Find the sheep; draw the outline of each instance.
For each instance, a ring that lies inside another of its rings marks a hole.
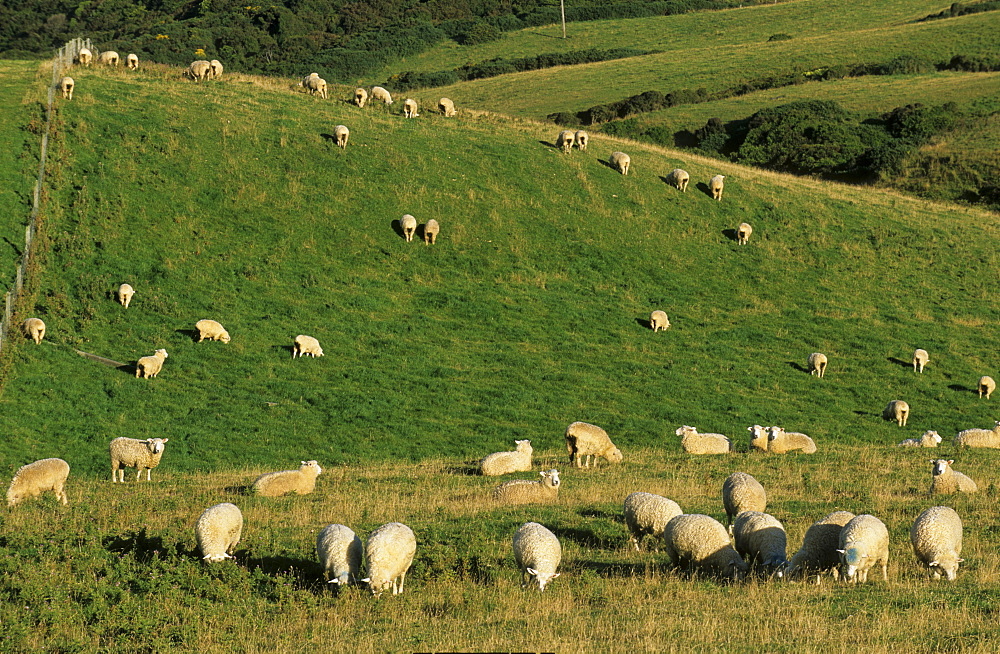
[[[674,168],[667,176],[667,182],[682,192],[686,192],[690,180],[690,176],[684,169]]]
[[[214,320],[207,319],[203,319],[196,322],[195,327],[199,334],[198,343],[206,339],[220,341],[225,344],[229,343],[231,339],[229,333],[221,324]]]
[[[316,338],[306,335],[299,335],[295,337],[293,344],[293,358],[299,357],[303,357],[307,355],[313,358],[323,356],[325,356],[319,342]]]
[[[118,66],[120,63],[120,58],[118,53],[114,51],[105,51],[98,54],[97,61],[98,63],[110,66]]]
[[[753,229],[751,225],[743,221],[738,227],[736,231],[738,244],[743,245],[747,244],[752,233]]]
[[[162,368],[164,361],[168,356],[166,350],[161,348],[156,350],[153,355],[142,357],[137,360],[135,374],[136,378],[152,378],[157,377]]]
[[[525,588],[532,582],[536,583],[540,592],[544,590],[547,584],[561,574],[556,572],[561,559],[561,546],[557,537],[547,528],[536,522],[528,522],[519,527],[513,537],[512,544],[515,560],[521,575],[521,587]]]
[[[451,99],[444,97],[438,101],[438,108],[441,114],[445,117],[454,117],[457,113],[454,103]]]
[[[191,63],[185,73],[190,78],[198,82],[208,79],[211,71],[211,65],[209,61],[205,60],[198,60]]]
[[[402,229],[404,237],[407,242],[411,242],[416,231],[417,223],[415,217],[409,214],[404,214],[400,220],[400,228]]]
[[[906,439],[897,444],[897,447],[937,447],[938,444],[942,442],[942,438],[936,431],[928,430],[919,438],[914,438]]]
[[[436,239],[440,231],[439,223],[435,219],[431,219],[424,225],[423,234],[423,239],[426,245],[431,245],[436,243]]]
[[[339,524],[329,524],[318,534],[316,545],[317,556],[323,569],[324,576],[328,583],[332,583],[342,587],[355,582],[359,579],[363,552],[363,545],[361,539],[349,527]]]
[[[825,374],[828,362],[828,358],[825,354],[818,352],[814,352],[808,356],[808,370],[810,374],[822,378]]]
[[[139,60],[138,56],[134,53],[129,53],[126,57],[126,65],[129,70],[138,70],[139,64]]]
[[[309,494],[314,490],[317,476],[322,473],[322,469],[314,459],[309,461],[301,461],[300,469],[267,473],[260,476],[251,484],[251,490],[258,495],[268,497],[275,497],[291,493],[302,495]]]
[[[24,321],[22,326],[25,336],[32,339],[36,345],[40,344],[44,338],[46,331],[46,325],[40,318],[29,318]]]
[[[705,569],[727,579],[738,580],[744,577],[748,569],[746,564],[730,543],[728,532],[723,525],[709,516],[701,514],[684,514],[674,517],[667,522],[663,535],[665,550],[675,567],[686,566],[690,572],[696,569]]]
[[[755,567],[765,575],[776,574],[781,577],[787,562],[787,535],[781,522],[769,514],[757,511],[743,511],[737,516],[732,528],[736,550],[751,567]]]
[[[625,498],[623,506],[624,520],[631,535],[630,539],[635,547],[636,551],[641,550],[639,545],[644,535],[652,535],[658,539],[662,538],[664,529],[668,521],[674,517],[684,513],[676,502],[663,496],[645,492],[633,492]]]
[[[317,95],[324,100],[328,98],[327,83],[323,78],[310,76],[304,80],[304,85],[310,95]]]
[[[804,434],[796,432],[786,432],[783,428],[776,426],[768,427],[768,451],[778,454],[783,454],[800,449],[803,454],[811,454],[816,452],[817,448],[814,442],[811,438]]]
[[[840,561],[838,550],[840,533],[845,525],[856,516],[852,512],[839,510],[832,512],[812,524],[806,531],[801,548],[791,558],[784,572],[785,579],[793,579],[800,574],[831,572],[835,580],[839,578],[838,568]],[[819,584],[819,576],[815,582]]]
[[[977,484],[966,475],[950,468],[955,460],[932,459],[932,483],[928,494],[952,494],[957,492],[970,493],[977,492],[978,488]]]
[[[378,100],[383,102],[387,105],[393,104],[393,101],[390,92],[384,88],[379,86],[373,87],[370,98],[373,100]]]
[[[586,131],[582,130],[577,130],[575,134],[575,144],[577,148],[581,151],[586,151],[589,141],[589,135]]]
[[[241,537],[243,525],[243,515],[239,508],[231,503],[219,503],[204,510],[196,523],[195,532],[197,547],[205,562],[214,563],[233,558],[232,554]]]
[[[995,449],[1000,448],[1000,421],[995,421],[995,425],[993,429],[983,429],[975,428],[963,430],[956,435],[954,439],[955,445],[959,447],[982,448],[991,448]]]
[[[671,326],[667,314],[661,310],[654,310],[650,315],[650,327],[654,332],[662,330],[665,330]]]
[[[996,389],[996,384],[992,377],[988,376],[982,376],[979,380],[977,386],[979,397],[989,399],[991,394]]]
[[[310,79],[317,79],[321,76],[317,72],[313,72],[303,78],[296,86],[302,87],[306,89]]]
[[[354,92],[354,104],[360,108],[364,108],[368,100],[368,94],[365,88],[356,88]]]
[[[56,499],[64,505],[68,505],[68,499],[65,490],[65,484],[70,468],[67,462],[58,458],[47,458],[30,463],[20,467],[14,476],[7,491],[7,500],[8,506],[14,506],[23,500],[40,495],[46,491],[51,490],[55,493]]]
[[[404,102],[403,108],[404,112],[404,117],[408,118],[412,118],[419,117],[418,108],[418,103],[415,99],[407,98]]]
[[[883,580],[887,581],[887,567],[889,555],[889,535],[885,524],[874,516],[867,514],[854,516],[842,529],[839,536],[838,552],[840,556],[841,574],[848,583],[865,583],[870,570],[877,565],[881,566]]]
[[[480,473],[484,476],[497,476],[517,472],[530,471],[532,467],[532,458],[533,450],[530,440],[515,440],[516,446],[515,451],[498,452],[487,455],[480,462]]]
[[[517,479],[508,481],[494,488],[492,496],[495,501],[514,504],[550,502],[557,499],[560,486],[558,470],[552,469],[538,473],[542,479],[536,480]]]
[[[732,444],[729,438],[721,434],[708,433],[699,435],[695,427],[684,425],[676,430],[675,434],[682,437],[681,444],[684,451],[691,454],[724,454],[732,451]]]
[[[749,444],[750,449],[764,452],[768,451],[768,433],[767,428],[759,425],[755,425],[747,429],[751,432],[751,436]]]
[[[365,582],[376,597],[391,586],[393,595],[402,594],[405,577],[412,562],[416,549],[416,540],[413,531],[402,523],[394,522],[383,525],[370,534],[365,547],[365,557],[367,561],[367,577],[360,581]]]
[[[93,60],[93,55],[91,50],[87,48],[81,48],[78,53],[76,58],[78,63],[85,66],[90,66]]]
[[[616,169],[623,175],[628,175],[630,167],[631,158],[628,154],[621,152],[613,152],[609,158],[609,162],[612,168]]]
[[[577,468],[590,466],[591,461],[596,466],[595,456],[604,458],[610,463],[620,463],[623,459],[623,455],[610,439],[606,431],[598,426],[578,421],[570,424],[565,431],[566,446],[570,456],[570,462],[575,464]]]
[[[151,481],[151,470],[158,466],[163,455],[168,438],[153,438],[141,440],[125,437],[119,437],[112,440],[109,445],[111,463],[112,481],[124,483],[124,467],[135,467],[137,471],[136,482],[140,481],[141,473],[145,468],[147,475],[147,481]]]
[[[562,130],[558,135],[556,141],[556,146],[561,149],[563,153],[568,153],[571,151],[575,141],[575,131],[571,130]]]
[[[963,527],[960,517],[952,508],[944,506],[936,506],[924,510],[916,519],[910,530],[910,539],[918,562],[927,568],[935,580],[940,579],[943,574],[947,581],[955,581],[959,565],[963,560],[960,556],[962,548]]]
[[[916,349],[913,354],[912,361],[914,372],[922,373],[925,365],[929,362],[929,355],[927,351],[923,349]]]
[[[123,307],[127,309],[135,292],[132,286],[128,283],[124,283],[119,286],[116,294],[117,300]]]
[[[716,175],[709,180],[709,189],[713,199],[721,201],[723,194],[725,176],[721,175]]]
[[[733,532],[733,520],[741,513],[746,511],[761,512],[765,511],[767,503],[767,496],[764,487],[750,474],[743,472],[734,472],[725,479],[722,488],[722,500],[727,516],[727,526],[729,533]]]
[[[209,78],[217,79],[222,77],[224,70],[224,66],[218,59],[214,59],[209,62],[210,66]]]
[[[337,146],[345,150],[350,134],[350,130],[344,125],[337,125],[334,129],[334,139]]]
[[[884,409],[882,416],[884,420],[897,422],[898,426],[905,427],[910,410],[908,403],[902,400],[891,400]]]
[[[61,92],[63,99],[72,100],[75,83],[74,78],[66,76],[61,78],[56,88]]]

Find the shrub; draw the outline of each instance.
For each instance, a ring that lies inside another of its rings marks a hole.
[[[463,35],[457,41],[463,45],[475,45],[494,41],[502,37],[503,34],[499,28],[494,25],[484,21],[478,21]]]

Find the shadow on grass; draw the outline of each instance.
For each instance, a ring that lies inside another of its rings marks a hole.
[[[578,515],[585,517],[596,518],[608,520],[621,524],[624,524],[624,518],[620,513],[607,511],[596,509],[583,509],[578,512]]]
[[[251,496],[255,495],[252,484],[238,484],[224,487],[224,493],[243,496]]]
[[[621,175],[620,171],[616,165],[608,159],[602,159],[598,158],[597,161],[608,168]]]
[[[800,363],[792,361],[788,361],[787,364],[792,368],[801,372],[808,373],[809,371],[807,367],[800,364]]]
[[[564,527],[559,529],[553,528],[552,531],[561,539],[566,539],[574,541],[582,546],[603,549],[614,549],[619,546],[620,534],[613,539],[604,537],[587,528]]]
[[[311,560],[283,556],[261,557],[257,558],[251,557],[246,558],[238,552],[233,556],[244,565],[248,571],[259,570],[268,576],[277,575],[291,575],[302,588],[314,593],[329,593],[331,585],[327,583],[323,577],[323,571],[319,563]]]
[[[598,576],[606,578],[618,578],[641,577],[645,575],[648,571],[657,571],[668,572],[671,568],[669,564],[629,563],[614,563],[583,560],[579,560],[575,565],[580,568],[594,571]]]
[[[401,238],[405,240],[406,236],[403,230],[400,219],[394,219],[391,224],[393,231]]]
[[[165,545],[161,536],[150,536],[145,527],[138,531],[127,532],[121,535],[105,537],[102,541],[102,546],[109,552],[121,555],[131,556],[138,562],[147,563],[155,559],[166,559],[169,550],[180,556],[189,556],[198,554],[180,543],[172,545]]]
[[[722,229],[722,235],[727,239],[733,241],[738,241],[738,234],[736,229]]]
[[[270,347],[274,350],[283,350],[287,356],[286,358],[291,358],[294,353],[294,345],[275,345]]]
[[[178,329],[174,332],[188,337],[194,342],[198,342],[200,335],[199,330],[195,329]]]
[[[895,357],[887,357],[887,361],[898,365],[905,368],[912,368],[912,361],[905,361]]]
[[[115,369],[130,376],[135,377],[138,369],[137,366],[137,361],[131,363],[118,366],[115,367]]]
[[[951,390],[958,392],[965,392],[969,393],[978,394],[978,388],[970,388],[966,386],[959,384],[952,384],[947,387]]]
[[[449,466],[445,467],[444,469],[448,474],[466,476],[480,476],[478,462],[467,463]]]
[[[333,134],[322,132],[324,133],[320,133],[320,137],[325,141],[331,143],[336,143],[336,138]]]
[[[648,317],[635,317],[635,322],[642,327],[648,330],[652,330],[652,326]]]
[[[697,190],[698,190],[710,198],[712,198],[712,194],[710,189],[707,183],[702,182],[698,182],[696,185]]]

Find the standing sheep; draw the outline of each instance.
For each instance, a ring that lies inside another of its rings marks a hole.
[[[390,92],[383,87],[377,86],[373,88],[370,96],[373,101],[378,100],[383,102],[387,105],[394,104]]]
[[[75,83],[74,78],[66,76],[61,79],[56,88],[61,92],[63,99],[72,100]]]
[[[436,243],[436,239],[440,231],[439,223],[435,219],[431,219],[424,225],[423,234],[423,239],[426,245],[431,245]]]
[[[686,192],[690,178],[689,174],[684,169],[674,168],[667,176],[667,182],[682,192]]]
[[[928,494],[952,494],[957,492],[972,493],[978,490],[977,484],[969,477],[951,468],[954,460],[937,459],[929,461],[932,463],[932,483]]]
[[[783,428],[776,426],[768,427],[768,451],[777,454],[783,454],[800,449],[803,454],[811,454],[816,452],[817,448],[814,442],[811,438],[804,434],[796,432],[786,432]]]
[[[551,502],[557,499],[560,486],[558,470],[553,469],[540,472],[541,480],[529,480],[521,479],[508,481],[496,487],[492,494],[494,500],[511,504],[536,503]]]
[[[791,558],[785,572],[785,578],[792,579],[800,574],[804,576],[814,573],[832,572],[835,580],[839,578],[838,568],[840,561],[838,550],[840,534],[843,528],[856,515],[847,511],[834,511],[811,525],[807,530],[801,547]],[[819,583],[818,577],[815,583]]]
[[[127,309],[135,292],[132,286],[126,283],[122,283],[119,287],[116,294],[118,302]]]
[[[203,319],[196,322],[195,327],[199,334],[198,342],[200,343],[206,339],[220,341],[227,345],[231,340],[228,332],[218,321],[207,319]]]
[[[112,440],[109,445],[109,450],[111,462],[112,482],[124,482],[124,467],[135,467],[137,471],[136,482],[140,481],[141,473],[145,468],[147,475],[147,481],[151,481],[151,470],[159,465],[168,438],[153,438],[141,440],[125,437],[119,437]]]
[[[808,356],[808,368],[810,375],[815,375],[821,378],[824,376],[828,363],[828,359],[825,354],[818,352],[814,352]]]
[[[665,527],[669,520],[684,513],[675,501],[655,494],[644,492],[633,492],[625,498],[623,506],[624,520],[631,535],[631,540],[638,552],[640,549],[639,545],[644,535],[651,535],[658,539],[662,538]]]
[[[995,421],[995,425],[993,429],[981,429],[977,428],[967,429],[960,432],[954,437],[955,445],[959,447],[982,448],[991,448],[995,449],[1000,448],[1000,421]]]
[[[620,463],[623,459],[622,453],[613,443],[604,429],[588,423],[578,421],[570,424],[565,431],[566,446],[570,456],[570,462],[575,464],[577,468],[584,467],[589,467],[592,460],[597,465],[593,457],[602,457],[610,463]]]
[[[210,64],[210,68],[209,77],[213,79],[221,78],[223,74],[224,68],[222,63],[218,59],[214,59],[209,62]]]
[[[661,310],[656,310],[650,313],[650,327],[655,332],[662,330],[665,330],[671,326],[667,314]]]
[[[747,244],[753,231],[752,226],[745,222],[743,222],[738,227],[736,231],[738,244],[743,245]]]
[[[759,425],[755,425],[747,429],[751,432],[751,435],[749,445],[750,449],[764,452],[768,451],[768,433],[767,428]]]
[[[120,58],[118,53],[114,51],[103,51],[105,52],[100,52],[97,58],[97,62],[100,64],[117,67],[120,63]]]
[[[209,78],[211,71],[211,65],[209,61],[205,60],[198,60],[191,63],[185,73],[189,77],[195,81],[200,82]]]
[[[337,125],[334,130],[334,139],[337,146],[345,150],[349,139],[350,131],[345,125]]]
[[[735,548],[749,566],[754,567],[766,576],[776,573],[781,577],[787,561],[787,535],[781,522],[769,514],[757,511],[743,511],[737,516],[733,526],[733,532]]]
[[[400,227],[407,242],[411,242],[416,231],[417,223],[415,217],[409,214],[404,214],[400,220]]]
[[[418,103],[415,99],[407,98],[404,102],[403,109],[404,117],[408,118],[412,118],[419,117],[418,108]]]
[[[545,586],[559,575],[556,570],[561,560],[561,546],[557,537],[547,528],[537,522],[529,522],[524,524],[515,532],[512,543],[515,560],[521,574],[521,585],[524,589],[532,581],[537,583],[540,592],[544,590]]]
[[[360,577],[363,549],[362,541],[349,527],[339,524],[329,524],[318,534],[316,547],[318,559],[323,569],[324,576],[328,583],[336,584],[341,588],[351,583],[355,583]]]
[[[126,65],[129,70],[138,70],[139,64],[139,60],[138,56],[134,53],[129,53],[126,57]]]
[[[691,454],[724,454],[732,451],[732,444],[729,438],[721,434],[708,433],[702,434],[698,433],[695,427],[684,425],[676,430],[675,434],[682,437],[681,444],[684,451]]]
[[[517,472],[531,471],[532,467],[532,458],[533,450],[530,440],[515,440],[516,446],[515,451],[498,452],[487,455],[480,462],[480,473],[484,476],[497,476]]]
[[[904,440],[897,444],[897,447],[937,447],[938,444],[942,442],[942,438],[936,431],[928,430],[918,439],[914,438]]]
[[[251,485],[252,491],[261,496],[275,497],[291,493],[302,495],[312,493],[315,487],[316,479],[323,470],[315,460],[301,462],[300,468],[296,470],[288,470],[264,474],[258,477]]]
[[[923,349],[916,349],[913,354],[912,361],[914,372],[922,373],[925,365],[929,362],[929,355],[927,351]]]
[[[618,150],[610,155],[609,162],[612,168],[619,171],[623,175],[628,175],[630,167],[631,159],[629,155]]]
[[[746,564],[730,543],[728,532],[723,525],[709,516],[700,514],[682,514],[669,520],[664,530],[663,538],[666,552],[675,567],[685,567],[692,572],[696,569],[705,569],[727,579],[738,580],[744,577],[748,569]]]
[[[316,338],[306,335],[299,335],[295,337],[293,344],[293,358],[299,357],[303,357],[307,355],[313,358],[323,356],[325,356],[319,342]]]
[[[582,130],[577,130],[575,134],[575,144],[577,148],[581,151],[586,151],[589,143],[589,135],[586,131]]]
[[[903,428],[906,424],[910,410],[908,403],[902,400],[892,400],[887,405],[883,411],[883,419],[889,421],[894,421]]]
[[[241,537],[243,525],[243,515],[239,508],[231,503],[220,503],[206,509],[199,518],[195,527],[195,532],[197,547],[205,562],[214,563],[233,558],[232,554]]]
[[[721,201],[723,194],[725,176],[721,175],[716,175],[709,180],[709,189],[713,199]]]
[[[64,505],[68,505],[68,500],[65,490],[65,485],[70,469],[67,462],[58,458],[46,458],[20,467],[14,476],[7,491],[7,498],[8,506],[14,506],[23,500],[40,495],[44,492],[51,490],[55,493],[56,499]]]
[[[853,517],[840,531],[838,552],[840,555],[841,573],[845,580],[852,583],[867,583],[868,572],[877,565],[881,567],[883,580],[887,582],[887,569],[889,554],[889,535],[885,524],[873,515],[864,514]]]
[[[328,98],[327,86],[327,82],[323,79],[319,77],[309,77],[304,80],[304,85],[310,95],[317,95],[324,100]]]
[[[135,374],[136,378],[152,378],[157,377],[162,368],[164,362],[168,355],[165,349],[160,348],[156,350],[152,356],[146,356],[138,359],[135,366],[136,370]]]
[[[947,581],[955,581],[959,565],[963,560],[960,556],[962,548],[963,526],[960,517],[952,508],[944,506],[936,506],[924,510],[916,519],[910,530],[910,537],[918,563],[924,566],[931,572],[933,579],[940,579],[943,573]]]
[[[46,325],[40,318],[30,318],[25,320],[22,326],[25,336],[33,340],[36,345],[40,344],[44,338],[46,331]]]
[[[988,376],[982,376],[979,380],[977,387],[979,397],[989,399],[991,394],[996,389],[996,384],[992,377]]]
[[[82,65],[86,66],[90,66],[93,59],[93,55],[91,50],[87,48],[81,48],[78,53],[77,58],[77,62]]]
[[[730,534],[733,530],[733,521],[740,513],[748,511],[755,512],[762,512],[766,510],[767,496],[764,487],[752,476],[744,472],[734,472],[726,478],[722,487],[722,500],[727,516],[727,527]]]
[[[394,522],[383,525],[370,534],[365,547],[365,557],[367,561],[367,578],[361,580],[368,585],[370,590],[376,596],[380,595],[385,589],[391,587],[393,595],[401,594],[406,574],[411,565],[416,549],[416,540],[413,531],[402,523]]]
[[[444,97],[438,101],[438,108],[444,117],[454,117],[457,112],[453,101],[448,98]]]
[[[360,108],[364,108],[368,100],[368,95],[367,91],[363,88],[356,88],[354,92],[354,104]]]
[[[562,130],[558,135],[556,141],[556,146],[561,149],[563,153],[568,153],[571,151],[575,141],[575,131],[571,130]]]

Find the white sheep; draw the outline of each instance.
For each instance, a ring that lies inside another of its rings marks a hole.
[[[126,65],[129,70],[138,70],[139,64],[139,60],[138,56],[134,53],[129,53],[126,57]]]
[[[438,101],[438,108],[444,117],[454,117],[457,113],[454,103],[451,99],[444,97]]]
[[[241,538],[243,525],[243,515],[239,508],[231,503],[220,503],[206,509],[200,516],[195,527],[195,533],[197,546],[203,560],[209,563],[214,563],[233,558],[232,554]]]
[[[75,88],[75,83],[74,78],[67,76],[61,78],[56,88],[60,91],[63,98],[68,100],[72,100],[74,88]]]
[[[598,426],[583,422],[577,421],[570,424],[565,431],[566,446],[570,456],[570,462],[575,464],[577,468],[584,467],[590,467],[591,462],[597,465],[595,457],[602,457],[610,463],[620,463],[623,459],[623,455],[610,439],[606,431]]]
[[[400,220],[400,227],[403,232],[404,237],[407,242],[411,242],[416,231],[417,223],[415,217],[409,214],[404,214]]]
[[[118,53],[114,51],[106,51],[98,53],[97,63],[112,66],[118,66],[120,63],[120,58]]]
[[[44,338],[46,331],[46,325],[40,318],[29,318],[24,321],[22,326],[25,336],[32,339],[36,345],[40,344]]]
[[[808,356],[808,370],[810,374],[822,378],[825,374],[828,363],[828,358],[825,354],[818,352],[814,352]]]
[[[556,141],[556,146],[561,149],[563,153],[568,153],[571,151],[575,141],[575,131],[571,130],[562,130],[558,135]]]
[[[811,454],[816,452],[817,448],[813,440],[808,436],[802,433],[794,432],[786,432],[783,428],[776,426],[768,427],[768,451],[777,454],[784,454],[793,451],[799,450],[805,454]]]
[[[766,510],[767,502],[767,496],[764,487],[750,474],[743,472],[734,472],[725,479],[722,488],[722,500],[727,516],[727,526],[731,534],[733,530],[733,521],[740,513],[748,511],[755,512],[762,512]]]
[[[334,139],[337,146],[343,149],[346,149],[350,133],[349,128],[344,125],[337,125],[334,129]]]
[[[751,225],[743,221],[738,227],[736,231],[737,237],[737,243],[742,245],[747,244],[752,233],[753,229]]]
[[[205,60],[196,60],[191,63],[185,72],[186,75],[192,79],[198,82],[208,79],[211,72],[211,65],[209,61]]]
[[[725,176],[721,175],[716,175],[709,180],[709,189],[713,199],[721,201],[723,194]]]
[[[624,521],[631,535],[631,540],[638,552],[640,548],[640,542],[645,535],[651,535],[658,539],[662,538],[665,527],[669,520],[684,513],[678,504],[669,498],[646,492],[633,492],[625,498],[623,506]]]
[[[793,579],[800,574],[804,576],[815,573],[831,572],[835,580],[839,578],[838,568],[840,561],[838,550],[840,533],[845,525],[856,516],[853,512],[838,510],[813,523],[807,530],[801,547],[791,558],[784,572],[785,579]],[[819,584],[819,576],[815,582]]]
[[[733,526],[733,532],[735,548],[748,565],[756,568],[765,575],[777,574],[780,578],[787,563],[787,535],[783,526],[774,516],[758,511],[743,511],[737,516]]]
[[[962,548],[963,526],[960,517],[952,508],[944,506],[936,506],[924,510],[916,519],[910,530],[910,538],[917,560],[930,571],[934,579],[941,579],[942,573],[947,581],[955,581],[959,565],[963,560],[960,556]]]
[[[165,349],[160,348],[155,351],[153,355],[142,357],[137,360],[135,374],[136,378],[152,378],[156,377],[162,369],[163,364],[168,355]]]
[[[523,479],[511,480],[497,486],[492,493],[493,500],[513,504],[553,502],[557,499],[560,486],[559,474],[556,469],[539,472],[541,480],[529,480]]]
[[[145,470],[147,474],[147,481],[151,481],[151,470],[158,466],[163,455],[168,438],[153,438],[141,440],[125,437],[119,437],[112,440],[109,445],[111,463],[112,481],[124,483],[124,467],[135,467],[137,471],[136,482],[140,481],[142,471]]]
[[[750,449],[764,452],[768,451],[768,433],[767,428],[756,424],[748,428],[751,433],[749,445]]]
[[[701,514],[681,514],[668,521],[663,534],[665,549],[674,566],[685,567],[692,572],[697,569],[705,569],[727,579],[738,580],[744,577],[748,569],[746,564],[731,544],[727,530],[722,524],[709,516]]]
[[[361,581],[367,584],[374,595],[378,596],[387,588],[392,587],[393,596],[402,593],[406,573],[411,565],[416,549],[416,540],[413,531],[403,523],[393,522],[381,526],[369,535],[365,548],[365,557],[367,561],[367,577]]]
[[[650,327],[654,332],[667,329],[671,326],[667,314],[661,310],[654,310],[650,315]]]
[[[956,435],[954,441],[957,447],[984,448],[991,448],[995,449],[1000,448],[1000,421],[995,421],[995,425],[993,429],[983,429],[975,428],[963,430]]]
[[[364,108],[367,103],[368,99],[368,94],[366,89],[360,87],[355,89],[354,94],[354,104],[360,108]]]
[[[315,358],[316,357],[325,356],[319,342],[316,338],[306,335],[300,335],[295,337],[293,344],[293,358],[308,356]]]
[[[913,354],[912,361],[914,372],[922,373],[925,365],[929,362],[929,355],[927,351],[923,349],[916,349]]]
[[[575,134],[575,144],[577,148],[581,151],[586,151],[589,143],[589,135],[586,131],[582,130],[577,130]]]
[[[680,436],[682,449],[686,452],[692,454],[724,454],[732,451],[732,444],[729,438],[721,434],[708,433],[700,434],[695,427],[685,425],[675,430],[675,435]]]
[[[557,537],[547,528],[536,522],[529,522],[522,525],[514,534],[512,544],[515,560],[521,575],[521,586],[525,589],[532,581],[538,585],[539,591],[543,591],[547,584],[560,575],[556,570],[561,560],[561,546]]]
[[[27,464],[19,468],[11,482],[6,495],[8,506],[14,506],[23,500],[40,495],[44,492],[51,490],[55,493],[56,499],[64,505],[68,505],[68,499],[65,490],[65,485],[70,469],[67,462],[58,458],[47,458]]]
[[[327,82],[323,79],[319,77],[312,77],[310,76],[304,80],[304,85],[310,95],[317,95],[324,100],[328,98],[327,86]]]
[[[979,397],[989,399],[991,394],[996,388],[996,384],[992,377],[988,376],[982,376],[979,380],[977,387]]]
[[[393,100],[389,91],[384,88],[379,86],[373,87],[370,98],[373,100],[378,100],[383,102],[387,105],[393,104]]]
[[[683,169],[675,168],[667,175],[667,182],[682,192],[686,192],[689,183],[690,177],[689,173]]]
[[[260,476],[251,484],[251,490],[258,495],[269,497],[275,497],[291,493],[302,495],[313,493],[317,476],[322,473],[322,469],[314,459],[309,461],[302,461],[299,469],[267,473]]]
[[[419,117],[418,108],[418,103],[415,99],[407,98],[404,102],[403,109],[404,113],[404,117],[408,118],[412,118]]]
[[[317,536],[316,550],[319,561],[323,569],[324,576],[328,583],[338,584],[339,588],[356,582],[360,577],[363,549],[362,541],[349,527],[339,524],[329,524]]]
[[[629,155],[620,151],[618,152],[614,152],[610,155],[609,160],[611,167],[619,171],[623,175],[628,175],[630,167],[631,159]]]
[[[224,71],[224,66],[218,59],[214,59],[209,62],[210,64],[210,68],[209,77],[215,79],[221,78]]]
[[[978,486],[970,477],[951,468],[955,460],[932,459],[932,483],[928,494],[952,494],[957,492],[972,493],[978,491]]]
[[[488,455],[480,461],[480,473],[485,476],[496,476],[519,472],[530,471],[532,467],[532,458],[533,450],[530,440],[515,440],[516,446],[514,451],[497,452]]]
[[[78,53],[76,58],[78,63],[85,66],[90,66],[93,60],[93,55],[91,50],[87,48],[81,48]]]
[[[424,225],[423,234],[423,239],[426,245],[431,245],[436,243],[436,240],[440,231],[439,223],[435,219],[431,219]]]
[[[889,556],[889,535],[885,524],[874,516],[867,514],[854,516],[842,529],[839,538],[838,552],[840,556],[841,574],[848,583],[865,583],[870,570],[877,565],[881,567],[883,580],[887,581],[887,568]]]
[[[132,286],[128,283],[124,283],[119,286],[116,295],[117,299],[120,304],[127,309],[135,292]]]
[[[929,430],[923,433],[920,438],[914,438],[906,439],[897,444],[897,447],[935,447],[942,442],[942,437],[935,431]]]
[[[196,322],[195,327],[199,334],[198,342],[200,343],[206,339],[220,341],[225,344],[229,343],[231,339],[227,330],[217,321],[208,319],[203,319]]]
[[[883,411],[883,419],[889,421],[895,421],[901,427],[905,427],[910,411],[910,407],[907,402],[900,400],[892,400],[886,406]]]

